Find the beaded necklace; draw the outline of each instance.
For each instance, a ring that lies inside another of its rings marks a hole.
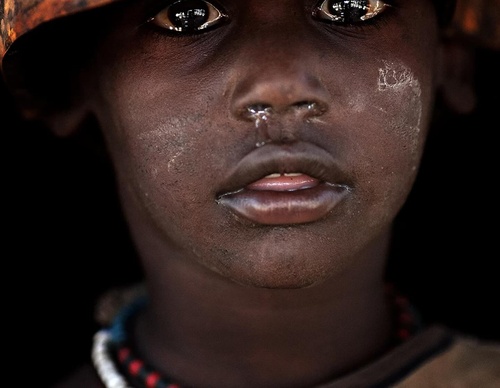
[[[171,381],[135,355],[128,336],[128,325],[137,312],[143,308],[147,302],[146,296],[142,295],[123,307],[114,318],[110,326],[99,330],[94,336],[92,350],[92,361],[98,374],[106,388],[181,388],[181,386]],[[396,292],[392,285],[386,285],[387,296],[392,300],[393,312],[396,324],[393,341],[395,346],[405,341],[417,332],[421,326],[419,315],[407,298]]]

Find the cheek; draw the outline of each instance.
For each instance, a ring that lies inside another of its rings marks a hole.
[[[194,150],[199,149],[200,145],[198,140],[203,136],[203,116],[196,114],[183,116],[171,116],[163,118],[156,123],[148,125],[147,130],[139,132],[134,138],[130,139],[130,144],[127,148],[131,149],[136,157],[134,163],[142,168],[148,177],[154,181],[159,177],[163,179],[167,179],[171,176],[188,174],[193,173],[194,164],[190,158]]]
[[[207,110],[203,105],[195,104],[191,106],[181,105],[173,89],[145,79],[135,82],[131,79],[119,81],[119,75],[115,81],[110,77],[101,84],[101,99],[98,103],[97,111],[118,176],[120,187],[154,218],[159,222],[174,211],[187,212],[190,205],[199,202],[199,192],[208,191],[210,186],[206,184],[211,178],[212,170],[203,171],[202,167],[214,165],[211,138],[206,134],[210,129],[207,125]],[[176,198],[182,198],[184,206],[172,206]]]
[[[359,129],[352,135],[357,137],[357,152],[367,164],[374,164],[394,172],[400,169],[406,169],[417,170],[425,142],[432,104],[430,83],[426,80],[421,83],[410,68],[399,62],[383,61],[381,66],[375,71],[371,69],[372,78],[364,87],[365,91],[371,88],[371,92],[352,93],[349,97],[348,109],[352,111],[352,117],[358,124],[352,127]]]
[[[427,127],[423,122],[424,116],[421,85],[410,69],[399,63],[389,62],[384,62],[384,66],[378,69],[378,80],[377,84],[378,88],[377,99],[375,106],[382,114],[387,116],[388,122],[387,130],[403,140],[403,146],[413,157],[418,158],[421,150],[421,142],[423,141],[425,133],[422,129]]]
[[[217,180],[217,161],[210,150],[213,146],[206,136],[206,119],[200,114],[167,117],[155,124],[146,125],[131,121],[124,130],[127,134],[123,135],[120,150],[121,156],[115,158],[117,165],[117,173],[122,200],[126,203],[125,212],[138,215],[144,224],[149,224],[166,235],[171,242],[177,245],[191,246],[190,241],[205,241],[205,246],[212,237],[203,227],[209,220],[214,218],[215,195],[213,182]]]
[[[131,176],[139,176],[141,180],[154,182],[176,173],[181,174],[190,169],[189,162],[186,158],[198,145],[199,139],[203,137],[206,126],[206,119],[203,107],[194,103],[192,105],[180,104],[179,90],[171,87],[172,83],[167,80],[160,82],[152,77],[136,76],[143,73],[134,69],[120,72],[108,71],[108,77],[103,77],[100,82],[101,100],[97,103],[101,122],[119,173],[124,171]]]
[[[130,186],[134,189],[136,196],[143,200],[150,200],[149,205],[160,206],[169,206],[169,198],[182,198],[186,204],[194,203],[197,197],[199,203],[200,193],[208,194],[211,169],[204,170],[204,166],[214,166],[210,150],[211,146],[206,136],[206,121],[201,114],[188,115],[163,117],[157,121],[136,123],[132,120],[128,121],[122,141],[121,152],[127,155],[119,160],[121,173],[126,175]],[[147,118],[151,119],[152,114]]]
[[[351,150],[349,158],[350,164],[354,166],[357,179],[357,197],[361,206],[365,206],[371,220],[392,219],[406,199],[413,185],[418,169],[425,142],[432,103],[431,99],[432,85],[430,79],[420,79],[410,67],[399,61],[383,61],[365,73],[370,74],[364,85],[358,84],[358,88],[364,87],[364,91],[350,94],[347,108],[352,119],[356,124],[350,126],[352,133],[349,144]]]

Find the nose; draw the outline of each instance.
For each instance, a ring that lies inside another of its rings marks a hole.
[[[329,94],[326,88],[315,73],[315,65],[311,63],[312,54],[307,55],[298,48],[287,48],[281,44],[279,51],[269,48],[266,52],[274,54],[263,55],[253,52],[257,55],[251,61],[247,59],[242,66],[244,70],[240,72],[232,94],[231,109],[233,116],[240,120],[266,122],[268,141],[293,141],[296,137],[296,132],[303,122],[320,116],[327,112],[329,107]]]
[[[300,118],[308,118],[324,114],[328,109],[328,93],[317,78],[310,74],[299,66],[291,64],[264,68],[259,71],[251,71],[240,81],[235,89],[231,105],[233,114],[239,118],[247,119],[250,113],[257,111],[266,111],[273,115],[299,114]]]

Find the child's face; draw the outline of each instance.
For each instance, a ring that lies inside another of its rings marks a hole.
[[[312,285],[357,264],[355,258],[383,241],[396,214],[406,200],[417,173],[433,105],[438,41],[434,10],[430,1],[417,0],[387,1],[389,6],[369,20],[359,20],[367,11],[348,13],[349,22],[328,23],[323,17],[340,15],[341,0],[220,0],[216,1],[183,0],[176,2],[154,1],[124,6],[122,17],[98,50],[85,79],[88,100],[101,125],[116,168],[121,195],[140,251],[146,252],[144,240],[186,265],[209,269],[237,282],[268,287],[300,287]],[[184,15],[194,28],[212,23],[203,34],[184,34],[168,30],[166,25],[180,25]],[[303,174],[248,185],[271,173]],[[353,11],[358,3],[376,6],[377,1],[350,1]],[[156,21],[146,21],[155,14]]]

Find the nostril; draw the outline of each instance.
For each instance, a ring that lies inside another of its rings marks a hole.
[[[320,116],[326,112],[327,110],[326,106],[320,103],[314,101],[310,101],[304,100],[306,101],[301,101],[294,104],[290,106],[289,110],[295,110],[299,113],[305,114],[305,117],[311,117]]]
[[[261,111],[272,108],[271,104],[259,103],[257,104],[250,104],[247,108],[248,110],[257,111]]]
[[[292,103],[292,107],[301,108],[309,109],[310,106],[316,105],[316,103],[312,101],[304,100],[305,101],[300,101],[293,104]]]
[[[252,104],[242,109],[241,115],[248,120],[253,121],[257,123],[260,121],[266,121],[271,114],[273,113],[273,109],[271,105],[267,104]]]

